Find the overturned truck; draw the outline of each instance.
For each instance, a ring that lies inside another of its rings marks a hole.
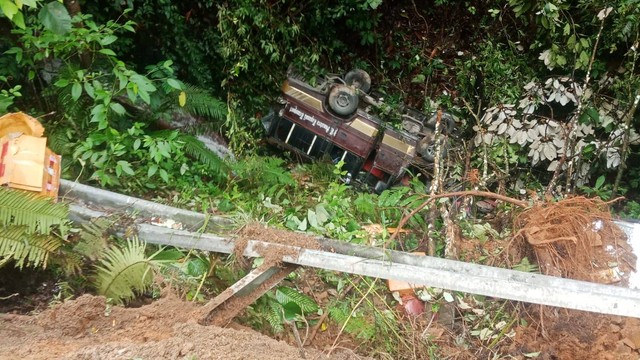
[[[382,120],[370,110],[380,107],[381,101],[369,95],[371,84],[370,76],[362,70],[354,70],[342,77],[328,77],[320,84],[314,87],[293,75],[289,76],[282,86],[283,97],[282,106],[262,119],[269,143],[293,152],[304,159],[328,159],[336,163],[342,161],[347,172],[347,181],[355,180],[371,185],[377,193],[406,179],[409,171],[428,173],[435,159],[435,134],[436,122],[440,120],[441,133],[445,135],[455,127],[455,119],[447,113],[426,115],[414,109],[404,107],[398,111],[402,122],[401,129],[396,129]],[[446,145],[440,151],[441,156],[446,154]]]

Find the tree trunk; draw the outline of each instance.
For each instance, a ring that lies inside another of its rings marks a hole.
[[[81,12],[81,8],[80,3],[76,0],[64,0],[64,5],[66,8],[68,12],[72,19],[75,15],[82,13]],[[77,27],[80,24],[76,24]]]

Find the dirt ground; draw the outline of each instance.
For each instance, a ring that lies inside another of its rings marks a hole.
[[[517,350],[523,354],[539,353],[538,359],[605,359],[609,360],[640,359],[640,319],[629,318],[546,307],[544,320],[540,321],[539,314],[529,314],[537,319],[528,326],[520,326],[516,328],[516,334],[514,342],[510,346],[510,350]],[[540,306],[533,306],[530,308],[539,310]]]
[[[302,358],[299,349],[246,328],[224,328],[198,325],[193,315],[200,306],[182,301],[170,295],[148,305],[136,308],[109,307],[104,298],[90,295],[84,295],[75,300],[69,301],[33,316],[0,314],[0,359],[200,359],[289,359]],[[318,350],[305,349],[306,359],[360,359],[353,353],[333,353],[331,358]]]
[[[84,295],[34,315],[0,314],[0,359],[291,359],[302,358],[299,349],[284,342],[276,340],[239,325],[233,325],[229,328],[199,325],[195,320],[200,306],[169,295],[153,303],[137,308],[110,307],[103,297]],[[428,332],[439,349],[440,358],[463,359],[492,358],[491,354],[500,353],[502,358],[525,359],[604,359],[611,360],[640,358],[640,319],[602,315],[544,307],[544,321],[535,321],[541,318],[540,306],[522,307],[531,313],[528,324],[516,326],[513,340],[496,349],[482,348],[469,348],[456,343],[457,333],[437,322],[431,324]],[[308,347],[304,349],[306,359],[361,359],[365,357],[343,348],[329,356],[324,352]]]

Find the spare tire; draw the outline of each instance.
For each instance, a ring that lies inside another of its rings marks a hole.
[[[371,87],[371,79],[368,73],[363,70],[355,69],[346,74],[345,79],[346,84],[360,90],[365,93],[368,93]]]
[[[340,116],[348,116],[354,113],[357,109],[359,100],[355,90],[351,87],[346,85],[336,84],[330,91],[328,97],[328,103],[331,110],[336,114]]]

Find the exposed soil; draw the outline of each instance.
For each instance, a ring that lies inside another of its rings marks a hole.
[[[517,327],[515,340],[511,347],[512,350],[517,350],[521,353],[527,353],[540,352],[539,359],[632,359],[636,360],[640,358],[640,319],[629,318],[546,307],[533,306],[529,309],[535,309],[538,313],[529,314],[536,318],[535,322],[526,327]]]
[[[245,239],[245,241],[236,241],[236,250],[244,245],[246,246],[246,241],[251,240],[258,240],[278,244],[282,244],[310,249],[320,249],[321,247],[317,240],[314,236],[308,234],[273,228],[259,223],[250,223],[240,229],[238,233],[241,239]]]
[[[33,316],[6,314],[0,315],[0,359],[274,359],[286,359],[301,358],[299,349],[284,342],[273,339],[247,328],[235,324],[228,328],[198,325],[193,315],[198,313],[199,306],[168,295],[156,302],[139,308],[109,307],[103,297],[84,295],[77,299],[64,303]],[[419,345],[421,335],[426,335],[437,345],[439,354],[455,359],[467,359],[486,358],[493,351],[519,359],[525,359],[525,354],[538,354],[537,359],[638,359],[640,355],[640,320],[546,307],[528,306],[521,311],[529,324],[516,326],[513,340],[491,350],[486,347],[472,347],[456,341],[456,330],[439,321],[431,322],[429,313],[417,319],[405,319],[408,328],[407,339]],[[306,359],[361,359],[356,353],[345,349],[356,349],[359,345],[345,337],[339,344],[342,352],[333,351],[330,355],[306,346],[305,353]],[[330,346],[339,329],[332,328],[317,335],[314,344]]]
[[[218,359],[292,359],[301,357],[299,349],[246,328],[238,329],[198,325],[192,315],[200,306],[182,301],[170,294],[152,304],[137,308],[110,307],[106,303],[105,298],[83,294],[79,299],[64,303],[34,316],[7,314],[0,315],[0,359]],[[353,353],[333,353],[330,358],[319,350],[305,348],[306,359],[356,359],[361,358]]]

